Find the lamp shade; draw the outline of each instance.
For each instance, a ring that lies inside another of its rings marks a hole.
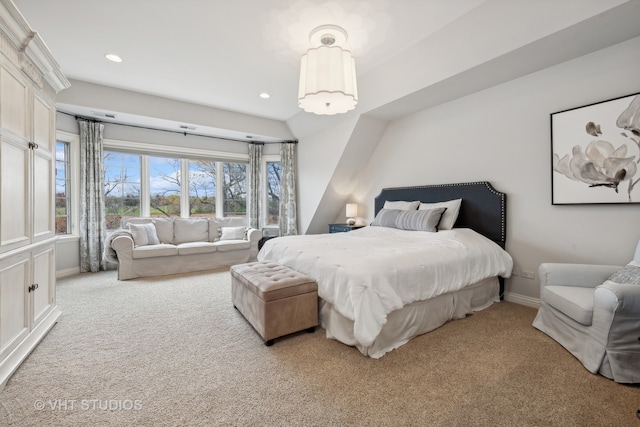
[[[312,31],[311,40],[320,39],[321,45],[311,48],[302,56],[298,97],[299,106],[305,111],[321,115],[332,115],[346,112],[354,109],[358,101],[355,63],[350,51],[344,49],[338,45],[334,45],[337,36],[346,38],[346,32],[338,27],[324,26]]]
[[[354,203],[348,203],[350,204],[346,204],[346,216],[351,218],[352,217],[356,217],[358,214],[358,205]]]

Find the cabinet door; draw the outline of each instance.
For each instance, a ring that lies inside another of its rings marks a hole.
[[[32,270],[33,284],[37,284],[37,288],[32,291],[33,297],[33,322],[32,327],[34,327],[42,321],[55,305],[55,252],[53,243],[33,250],[32,258]]]
[[[15,73],[4,67],[0,68],[0,126],[25,140],[29,139],[29,129],[27,120],[28,108],[28,87],[24,80]]]
[[[10,135],[2,136],[0,142],[0,252],[5,252],[29,244],[31,240],[30,209],[30,161],[31,151],[26,142]]]
[[[53,128],[53,108],[37,94],[33,98],[33,141],[36,145],[33,150],[33,224],[33,242],[55,237],[55,199],[54,186],[55,162],[53,146],[54,133]]]
[[[28,334],[31,326],[29,320],[30,316],[28,291],[30,270],[30,253],[27,251],[18,255],[10,257],[0,262],[0,360],[4,359]]]

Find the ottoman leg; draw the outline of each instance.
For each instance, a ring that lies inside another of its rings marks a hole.
[[[272,346],[274,342],[274,339],[269,339],[271,340],[267,340],[265,343],[265,346]]]
[[[309,333],[314,333],[315,331],[315,327],[311,327],[306,330],[308,334]]]

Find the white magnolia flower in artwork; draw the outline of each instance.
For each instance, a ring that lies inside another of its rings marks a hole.
[[[632,101],[628,107],[623,112],[616,121],[616,125],[621,128],[627,130],[631,131],[634,136],[640,137],[640,95],[637,95]]]
[[[585,151],[579,145],[573,146],[572,156],[566,155],[561,158],[554,152],[553,161],[553,169],[573,180],[588,183],[591,187],[602,186],[614,188],[617,193],[619,183],[630,180],[637,172],[637,167],[634,161],[635,156],[627,156],[627,145],[622,145],[616,149],[610,142],[600,140],[590,142]]]

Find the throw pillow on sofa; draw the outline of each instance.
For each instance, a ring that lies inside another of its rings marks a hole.
[[[153,223],[141,224],[135,224],[129,223],[129,229],[133,238],[135,246],[139,246],[156,245],[160,243],[157,234],[155,226]]]
[[[246,240],[247,227],[220,227],[221,231],[220,240]]]

